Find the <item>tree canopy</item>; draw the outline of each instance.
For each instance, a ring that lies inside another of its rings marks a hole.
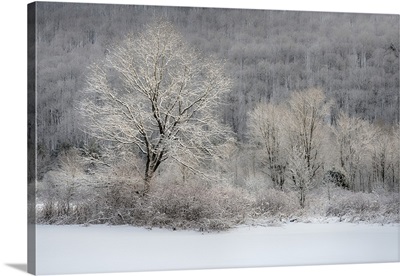
[[[194,171],[199,170],[197,165],[215,157],[217,145],[225,141],[230,130],[219,122],[217,114],[223,94],[228,92],[231,86],[230,80],[225,74],[222,62],[216,59],[203,57],[189,46],[169,22],[159,21],[138,34],[130,34],[122,42],[116,43],[104,60],[92,65],[87,78],[87,85],[84,90],[85,96],[81,103],[80,110],[90,134],[97,138],[126,146],[134,146],[139,156],[144,154],[145,166],[144,170],[145,192],[150,188],[150,181],[161,163],[169,158]]]

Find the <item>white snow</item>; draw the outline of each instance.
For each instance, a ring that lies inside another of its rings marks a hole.
[[[157,270],[244,267],[353,263],[382,262],[399,262],[399,225],[382,225],[338,223],[291,223],[276,227],[266,227],[242,226],[227,232],[217,233],[203,233],[192,231],[174,231],[162,229],[149,230],[130,226],[116,226],[96,225],[87,227],[79,226],[57,226],[37,225],[37,274],[95,273],[100,272],[119,272]]]

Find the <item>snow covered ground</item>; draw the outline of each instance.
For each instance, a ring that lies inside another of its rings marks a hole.
[[[87,227],[79,226],[59,226],[37,225],[37,274],[93,273],[100,272],[116,272],[183,269],[272,266],[380,262],[392,262],[399,261],[400,240],[399,225],[387,225],[383,226],[367,224],[333,223],[290,223],[275,227],[241,226],[228,232],[216,233],[203,233],[192,231],[173,231],[162,229],[149,230],[130,226],[116,226],[96,225]]]

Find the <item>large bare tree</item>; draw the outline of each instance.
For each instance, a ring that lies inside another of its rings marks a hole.
[[[193,171],[200,172],[199,164],[205,164],[217,154],[218,145],[225,141],[228,129],[219,122],[216,115],[222,102],[222,95],[230,90],[231,82],[224,72],[223,62],[211,57],[204,57],[186,44],[183,38],[169,22],[159,21],[141,33],[128,35],[123,41],[113,47],[105,59],[91,66],[87,78],[86,95],[80,107],[88,130],[94,137],[122,145],[134,146],[137,150],[138,155],[144,159],[143,174],[145,194],[149,192],[152,178],[162,162],[168,159],[177,162]]]

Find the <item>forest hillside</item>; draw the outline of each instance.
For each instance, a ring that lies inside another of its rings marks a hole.
[[[304,12],[164,7],[52,3],[40,3],[37,16],[38,102],[38,139],[43,150],[53,151],[64,145],[78,146],[85,137],[81,130],[75,106],[80,100],[87,68],[91,63],[106,56],[115,43],[129,33],[138,31],[159,18],[164,18],[173,24],[191,45],[207,55],[226,60],[227,73],[233,78],[234,86],[227,96],[227,104],[222,111],[224,120],[234,131],[240,141],[246,141],[247,125],[247,114],[259,102],[282,102],[294,91],[317,86],[325,91],[328,99],[334,100],[336,104],[330,112],[331,124],[335,123],[340,109],[349,115],[388,126],[399,123],[399,17],[394,15],[352,14]]]

